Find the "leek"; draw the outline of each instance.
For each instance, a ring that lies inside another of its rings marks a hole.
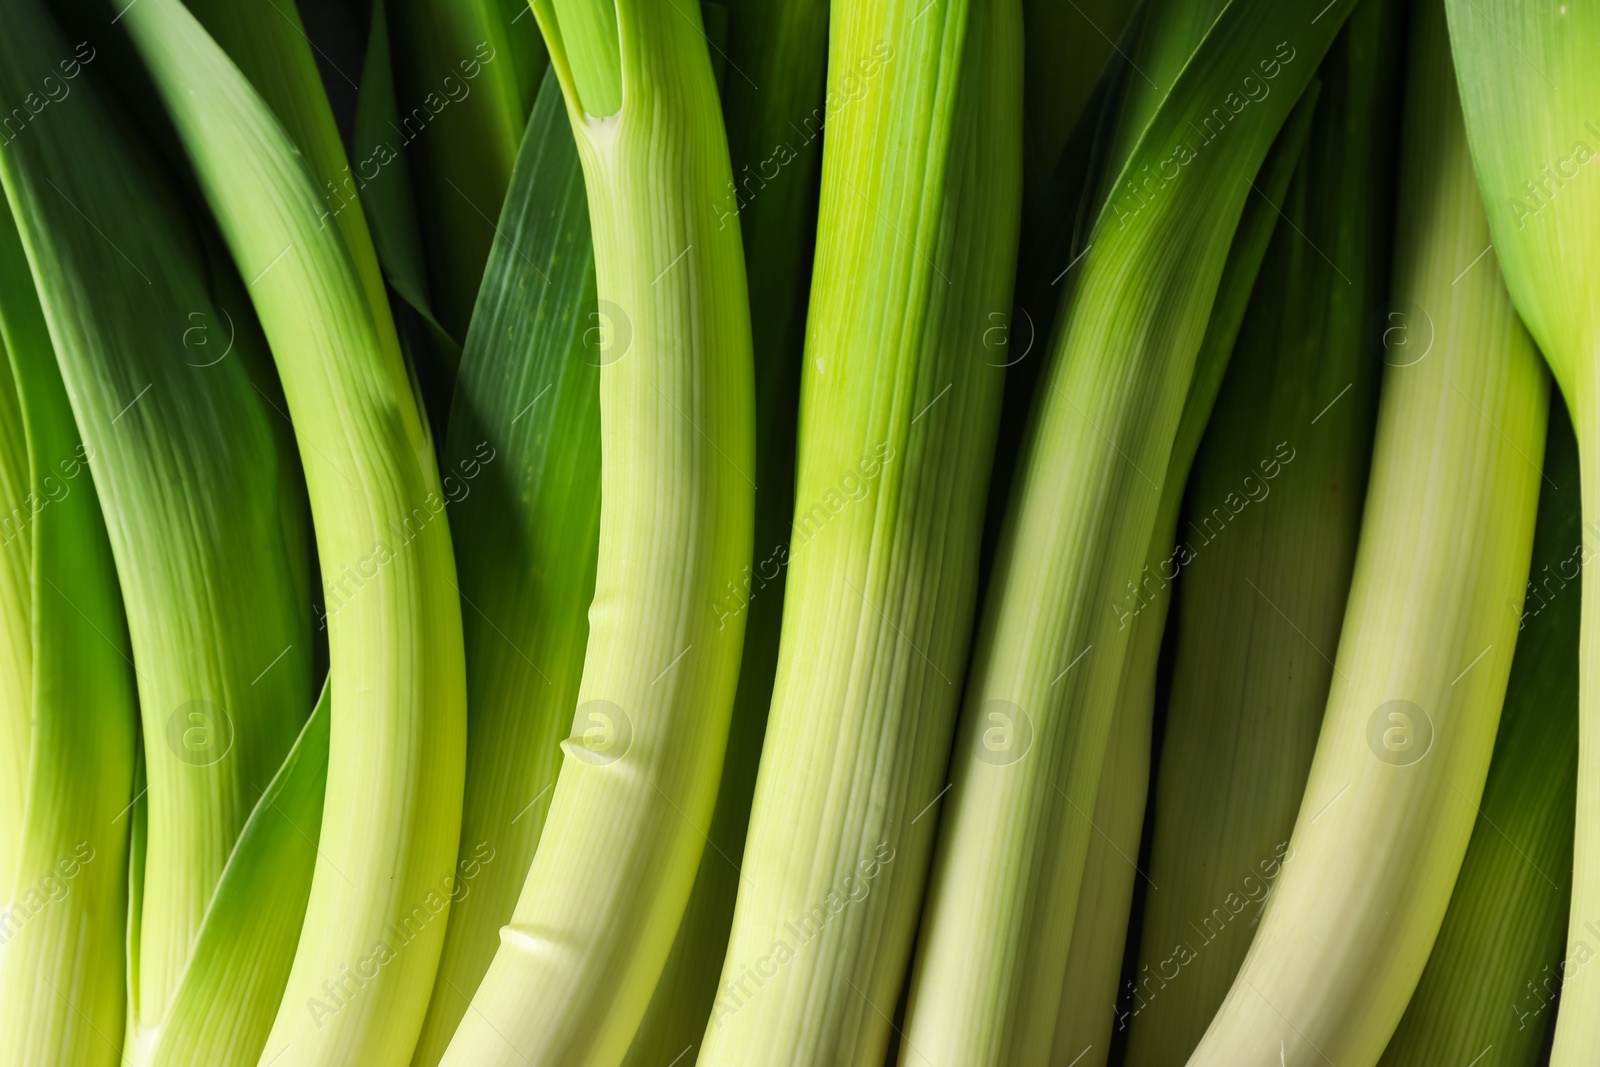
[[[745,257],[754,345],[763,353],[754,365],[756,490],[752,562],[737,581],[724,586],[717,599],[719,616],[746,615],[744,647],[717,805],[707,832],[707,844],[677,938],[625,1062],[630,1067],[657,1067],[698,1043],[715,1000],[738,890],[751,806],[777,662],[793,512],[794,433],[818,175],[821,166],[828,7],[826,0],[740,0],[730,5],[727,62],[733,69],[721,73],[736,204]]]
[[[1320,88],[1313,82],[1286,123],[1254,184],[1228,255],[1175,438],[1144,574],[1155,576],[1151,600],[1131,615],[1129,645],[1101,781],[1091,818],[1096,832],[1089,845],[1065,971],[1051,1063],[1098,1067],[1107,1061],[1115,995],[1132,908],[1149,783],[1158,662],[1167,626],[1174,539],[1185,485],[1242,324],[1255,280],[1278,222],[1278,208],[1298,167]]]
[[[1312,7],[1233,0],[1206,32],[1204,20],[1163,19],[1166,7],[1145,12],[1146,32],[1191,42],[1205,31],[1194,53],[1159,40],[1148,46],[1183,63],[1169,91],[1149,99],[1131,90],[1118,143],[1134,143],[1077,266],[1024,450],[978,640],[915,967],[901,1061],[962,1064],[1042,1062],[1054,1039],[1071,933],[1092,828],[1082,816],[1095,802],[1128,640],[1114,613],[1125,583],[1135,579],[1154,534],[1160,488],[1146,472],[1164,473],[1220,275],[1254,175],[1346,13],[1341,3],[1318,18]]]
[[[1428,3],[1414,12],[1402,143],[1391,305],[1419,309],[1432,328],[1432,346],[1385,367],[1367,500],[1325,715],[1295,828],[1279,856],[1272,896],[1237,978],[1188,1063],[1195,1067],[1280,1060],[1286,1064],[1375,1063],[1404,1011],[1438,932],[1476,818],[1516,639],[1517,612],[1526,580],[1540,473],[1535,461],[1545,430],[1549,383],[1490,258],[1463,273],[1488,242],[1488,225],[1472,176],[1439,4]]]
[[[300,155],[316,187],[320,208],[316,218],[318,229],[335,228],[360,280],[380,345],[387,351],[398,343],[374,246],[363,208],[349,190],[353,180],[328,99],[322,87],[308,40],[294,7],[285,10],[274,3],[264,6],[244,0],[190,0],[184,5],[266,105]],[[176,125],[183,125],[176,109],[169,103]]]
[[[690,892],[716,797],[741,651],[744,620],[719,621],[714,606],[718,589],[737,577],[750,560],[752,509],[752,376],[748,305],[738,227],[718,221],[732,210],[729,160],[700,13],[651,1],[542,0],[533,7],[562,87],[588,190],[599,304],[613,332],[600,375],[601,509],[596,585],[577,711],[539,847],[501,946],[442,1062],[448,1065],[502,1063],[619,1064],[661,973]]]
[[[31,726],[22,787],[24,808],[12,871],[0,912],[0,1061],[18,1064],[48,1063],[62,1067],[107,1067],[118,1063],[125,1012],[124,933],[127,917],[127,859],[138,721],[132,655],[106,530],[88,461],[92,454],[77,432],[20,239],[8,210],[0,220],[0,323],[28,451],[28,490],[15,534],[29,539],[30,697]],[[47,32],[34,4],[8,7],[0,48]],[[9,54],[5,75],[35,69]],[[45,61],[53,50],[32,57]]]
[[[1281,207],[1287,220],[1277,231],[1192,483],[1192,505],[1171,559],[1185,573],[1162,763],[1158,778],[1148,897],[1140,940],[1140,957],[1118,1025],[1130,1031],[1128,1057],[1132,1064],[1182,1064],[1194,1049],[1243,960],[1271,882],[1260,865],[1273,864],[1294,823],[1327,697],[1332,668],[1316,650],[1335,648],[1348,590],[1367,471],[1377,379],[1371,332],[1386,291],[1392,126],[1386,120],[1398,58],[1396,4],[1373,0],[1356,9],[1323,65],[1324,89],[1302,171]]]
[[[245,1067],[258,1061],[288,976],[294,949],[304,919],[317,859],[317,843],[325,796],[328,759],[329,691],[327,686],[277,773],[262,791],[224,867],[193,942],[181,981],[157,1027],[134,1034],[121,1062],[176,1067],[199,1063]]]
[[[1587,4],[1516,5],[1498,0],[1450,1],[1446,5],[1470,148],[1489,217],[1489,231],[1513,300],[1548,363],[1572,413],[1579,446],[1585,530],[1600,522],[1600,373],[1600,298],[1600,262],[1593,253],[1600,230],[1600,188],[1587,173],[1600,143],[1600,69],[1593,60],[1600,40],[1600,11]],[[1600,1053],[1600,969],[1586,964],[1600,948],[1595,930],[1600,922],[1600,767],[1600,583],[1585,562],[1580,660],[1579,763],[1571,906],[1562,983],[1562,1003],[1551,1061],[1557,1067],[1593,1062]]]
[[[1552,409],[1543,469],[1550,480],[1542,487],[1534,540],[1532,574],[1499,730],[1476,825],[1433,950],[1404,1015],[1381,1060],[1384,1067],[1443,1067],[1467,1063],[1493,1048],[1499,1065],[1534,1065],[1554,1022],[1568,900],[1577,768],[1579,592],[1570,587],[1589,550],[1582,536],[1578,454],[1570,423],[1558,402]]]
[[[224,866],[259,794],[286,755],[311,704],[309,615],[301,612],[293,562],[304,534],[304,504],[280,498],[278,466],[296,459],[279,448],[268,419],[277,417],[248,376],[249,346],[227,359],[236,330],[207,290],[207,277],[178,236],[184,227],[104,109],[91,78],[82,79],[76,102],[16,141],[0,169],[17,217],[67,390],[90,449],[126,607],[143,717],[148,805],[126,1057],[144,1063],[143,1041],[160,1027],[184,977],[193,944]],[[8,61],[7,102],[38,80],[43,57],[68,51],[65,40],[24,19],[6,37],[36,59]],[[272,1010],[281,991],[268,985],[265,1003],[230,1003],[241,1021]],[[170,355],[174,323],[184,324],[182,359]],[[81,298],[98,286],[99,299]]]
[[[441,1059],[500,943],[500,929],[510,920],[541,837],[578,696],[594,586],[600,505],[600,365],[632,342],[625,322],[604,323],[596,309],[593,251],[580,164],[555,75],[548,72],[527,129],[463,352],[444,457],[444,486],[454,512],[466,655],[469,711],[467,772],[459,864],[472,873],[453,902],[439,971],[413,1064],[430,1067]]]
[[[277,363],[306,473],[326,605],[332,698],[327,796],[309,905],[285,993],[261,1059],[290,1055],[296,1064],[405,1064],[411,1056],[433,980],[455,877],[464,757],[464,687],[460,619],[450,536],[430,437],[419,415],[359,215],[345,212],[338,226],[319,223],[322,199],[289,131],[298,129],[313,146],[321,105],[292,82],[263,79],[293,123],[288,131],[234,64],[177,0],[141,0],[121,16],[162,98],[251,295]],[[247,46],[268,55],[271,41],[251,37]]]
[[[1002,385],[1000,369],[978,357],[983,332],[1010,302],[1020,203],[1022,76],[1010,58],[1021,46],[1020,6],[1011,0],[839,5],[830,12],[826,149],[801,390],[798,467],[782,640],[731,936],[699,1063],[881,1064],[915,926],[975,599],[978,542]]]

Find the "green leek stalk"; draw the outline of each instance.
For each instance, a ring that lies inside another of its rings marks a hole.
[[[1489,217],[1489,229],[1512,299],[1547,361],[1571,411],[1579,444],[1585,530],[1600,529],[1600,308],[1600,262],[1593,253],[1600,230],[1600,184],[1591,180],[1600,140],[1600,71],[1593,59],[1600,40],[1600,11],[1587,4],[1527,5],[1481,0],[1469,5],[1450,0],[1446,6],[1473,161]],[[1559,1018],[1551,1062],[1557,1067],[1593,1062],[1600,1054],[1600,969],[1587,963],[1600,951],[1600,739],[1600,581],[1585,562],[1580,661],[1579,768],[1571,903]]]
[[[1095,835],[1089,846],[1077,903],[1049,1063],[1056,1067],[1103,1067],[1108,1062],[1118,979],[1122,970],[1134,900],[1150,772],[1156,664],[1161,650],[1163,631],[1154,628],[1154,608],[1149,622],[1137,624],[1130,643],[1125,680],[1118,692],[1118,708],[1104,759],[1104,769],[1092,816]]]
[[[229,58],[177,0],[142,0],[121,16],[170,115],[250,294],[279,369],[307,480],[326,605],[332,697],[326,800],[311,896],[283,1000],[262,1054],[263,1063],[287,1055],[294,1064],[407,1064],[431,989],[455,880],[465,742],[465,700],[459,605],[449,531],[432,443],[409,383],[381,287],[374,293],[358,264],[375,260],[342,226],[324,225],[318,188],[290,134]]]
[[[1128,1062],[1144,1066],[1183,1063],[1197,1044],[1243,961],[1270,883],[1260,867],[1288,837],[1300,803],[1331,681],[1331,666],[1316,650],[1335,648],[1348,592],[1366,480],[1377,379],[1370,334],[1386,292],[1392,125],[1388,121],[1399,38],[1396,4],[1373,0],[1356,9],[1322,67],[1325,80],[1312,140],[1268,256],[1191,488],[1194,505],[1173,558],[1185,571],[1149,872],[1155,886],[1145,903],[1139,964],[1120,1025],[1130,1028]],[[1172,959],[1181,944],[1184,961],[1176,979]]]
[[[728,64],[723,76],[726,123],[750,297],[752,340],[763,354],[754,364],[756,491],[751,566],[719,593],[719,615],[746,614],[744,647],[721,783],[695,885],[662,976],[624,1063],[629,1067],[658,1067],[697,1044],[710,1017],[729,937],[779,649],[793,501],[797,397],[822,146],[827,46],[828,0],[737,0],[729,5]]]
[[[268,418],[278,418],[251,380],[245,352],[221,356],[239,330],[220,312],[183,219],[107,113],[91,76],[77,81],[75,102],[16,142],[0,163],[67,390],[92,460],[121,586],[138,679],[148,794],[139,913],[130,947],[132,970],[126,1058],[144,1063],[143,1041],[159,1028],[178,989],[219,878],[257,799],[287,754],[310,708],[311,619],[300,611],[294,562],[306,533],[304,503],[281,499],[279,467],[298,463],[292,451],[281,451]],[[4,35],[18,51],[8,62],[0,94],[8,106],[53,69],[48,57],[68,53],[68,43],[34,16]],[[263,1005],[229,1004],[244,1018]],[[264,1008],[270,1013],[281,990],[271,990]]]
[[[1032,403],[1044,365],[1050,331],[1065,288],[1061,282],[1072,272],[1099,201],[1091,192],[1106,170],[1107,127],[1132,72],[1128,55],[1139,39],[1140,5],[1120,1],[1082,12],[1093,23],[1122,34],[1120,45],[1087,27],[1079,13],[1044,0],[1024,0],[1024,173],[1019,246],[1011,313],[990,313],[993,326],[985,335],[986,358],[1007,370],[988,494],[980,561],[979,602],[984,599]]]
[[[1020,5],[1013,0],[842,4],[830,10],[827,135],[801,391],[797,486],[779,659],[731,934],[699,1061],[703,1064],[882,1064],[913,935],[971,625],[984,499],[998,418],[1002,371],[980,357],[986,329],[1010,306],[1020,210],[1021,140]]]
[[[608,351],[596,306],[593,252],[580,163],[556,77],[548,72],[526,132],[463,351],[444,456],[444,486],[454,512],[468,682],[468,757],[459,859],[465,883],[453,902],[439,971],[413,1065],[433,1067],[443,1055],[500,943],[500,929],[510,920],[540,839],[578,697],[595,582],[601,466],[599,376]]]
[[[1391,306],[1411,312],[1410,327],[1432,341],[1385,368],[1367,500],[1328,702],[1296,825],[1272,863],[1278,880],[1239,974],[1188,1064],[1203,1067],[1265,1062],[1374,1064],[1394,1031],[1433,947],[1475,823],[1517,636],[1517,613],[1527,575],[1540,475],[1536,462],[1547,424],[1548,380],[1491,259],[1465,270],[1488,244],[1488,224],[1472,175],[1439,4],[1421,4],[1413,24],[1402,144]]]
[[[371,233],[356,190],[334,117],[296,8],[272,3],[263,5],[245,0],[187,0],[186,7],[271,111],[298,152],[318,189],[317,228],[336,227],[370,306],[380,345],[386,351],[399,345]]]
[[[1532,574],[1494,752],[1476,825],[1437,940],[1405,1013],[1380,1062],[1384,1067],[1457,1067],[1493,1048],[1496,1064],[1533,1067],[1553,1022],[1568,904],[1566,877],[1572,852],[1578,753],[1578,652],[1581,597],[1572,586],[1591,551],[1581,532],[1580,474],[1576,442],[1562,406],[1556,402],[1551,412],[1544,467],[1549,482],[1542,488],[1534,541]]]
[[[1149,783],[1158,666],[1176,569],[1172,548],[1189,473],[1223,381],[1256,279],[1278,220],[1278,208],[1298,168],[1320,88],[1312,82],[1284,126],[1258,176],[1229,251],[1178,428],[1163,485],[1156,527],[1142,574],[1155,576],[1150,601],[1129,612],[1129,645],[1092,823],[1096,833],[1090,842],[1065,971],[1051,1063],[1098,1067],[1107,1062],[1117,985],[1125,953]]]
[[[28,786],[32,697],[32,650],[31,537],[27,529],[32,513],[29,455],[15,379],[8,358],[0,360],[0,892],[10,894],[22,839]],[[0,330],[0,347],[5,342]]]
[[[953,757],[951,800],[944,818],[912,981],[902,1062],[1031,1064],[1047,1061],[1054,1040],[1071,935],[1092,829],[1083,815],[1095,805],[1128,643],[1117,609],[1154,536],[1161,487],[1145,472],[1166,470],[1192,373],[1251,181],[1348,9],[1341,3],[1318,18],[1312,5],[1233,0],[1209,29],[1149,118],[1133,95],[1123,120],[1144,130],[1115,182],[1072,280],[1012,494]],[[1147,33],[1200,36],[1186,21],[1149,12]]]
[[[661,974],[692,887],[715,803],[738,673],[744,623],[717,617],[716,593],[750,561],[753,496],[753,390],[749,316],[739,229],[718,219],[732,212],[730,164],[712,69],[697,13],[659,0],[542,0],[534,8],[563,91],[587,186],[600,311],[609,332],[600,375],[601,507],[595,593],[577,710],[539,847],[501,945],[442,1061],[446,1064],[620,1064]]]
[[[23,820],[0,914],[0,1061],[16,1064],[50,1063],[56,1067],[109,1067],[118,1063],[125,1012],[124,937],[127,919],[127,862],[138,709],[130,648],[113,561],[85,445],[79,436],[19,236],[8,210],[0,220],[0,324],[28,453],[28,489],[11,532],[30,541],[28,584],[31,649],[28,666],[31,730],[25,765]],[[18,4],[7,7],[3,48],[44,31],[37,8]],[[8,54],[7,72],[33,70]]]
[[[466,335],[495,233],[527,123],[548,62],[527,5],[499,0],[393,0],[388,11],[391,23],[398,109],[392,143],[402,157],[389,165],[410,166],[421,192],[416,204],[426,246],[433,308],[445,329],[458,339]]]

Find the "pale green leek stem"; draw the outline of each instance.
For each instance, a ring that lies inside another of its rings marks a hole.
[[[1077,902],[1054,1037],[1048,1062],[1054,1067],[1102,1067],[1108,1061],[1118,980],[1121,973],[1137,879],[1143,875],[1137,865],[1148,793],[1157,666],[1170,595],[1163,591],[1134,624],[1098,793],[1091,815],[1094,831],[1085,862],[1085,871]]]
[[[385,350],[399,346],[379,264],[357,190],[358,178],[351,169],[296,6],[273,0],[186,0],[190,11],[269,107],[307,166],[320,202],[317,225],[337,227],[371,309],[373,325]]]
[[[719,611],[747,613],[744,647],[717,807],[707,831],[708,844],[671,954],[625,1061],[626,1067],[658,1067],[699,1043],[717,991],[740,883],[740,870],[778,657],[793,505],[798,392],[819,176],[823,151],[822,126],[827,59],[828,0],[734,0],[728,10],[727,69],[722,75],[725,115],[750,298],[752,338],[755,351],[756,492],[752,560],[742,579],[724,588]]]
[[[499,947],[501,929],[512,915],[539,843],[578,697],[594,588],[600,503],[599,363],[623,338],[597,328],[593,255],[581,169],[560,88],[548,72],[526,134],[459,367],[444,461],[444,487],[455,499],[452,518],[462,602],[468,688],[468,755],[459,856],[463,886],[453,904],[435,985],[412,1067],[437,1067]]]
[[[881,1065],[915,927],[971,626],[981,525],[1002,384],[997,362],[983,359],[985,333],[1010,306],[1020,205],[1021,138],[1020,5],[1012,0],[869,4],[846,0],[831,11],[827,138],[802,385],[796,501],[778,666],[731,936],[699,1063],[706,1064]]]
[[[162,97],[252,297],[277,363],[306,473],[326,601],[333,700],[327,797],[310,902],[285,996],[263,1053],[263,1063],[404,1065],[411,1055],[433,980],[455,877],[465,745],[465,700],[460,613],[449,530],[432,445],[416,405],[381,292],[374,299],[358,264],[373,254],[350,246],[339,227],[322,225],[319,193],[289,134],[225,54],[177,0],[141,0],[122,17]]]
[[[1460,1067],[1492,1047],[1494,1061],[1507,1067],[1534,1067],[1554,1026],[1569,899],[1578,754],[1578,654],[1582,594],[1571,586],[1580,575],[1579,563],[1595,551],[1581,528],[1581,478],[1574,432],[1560,403],[1553,400],[1546,449],[1530,581],[1498,735],[1473,836],[1425,970],[1380,1063],[1381,1067]]]
[[[697,14],[665,0],[623,0],[621,4],[541,3],[534,7],[564,93],[585,176],[601,312],[618,343],[600,373],[601,511],[598,564],[589,638],[574,724],[537,853],[502,944],[442,1062],[453,1067],[490,1064],[615,1065],[623,1058],[666,960],[694,880],[716,798],[741,652],[744,621],[719,619],[715,598],[749,564],[754,483],[752,358],[744,265],[738,227],[718,220],[732,212],[729,157],[708,52]],[[596,56],[617,56],[616,88],[606,62]]]
[[[1516,639],[1518,617],[1527,571],[1541,474],[1537,465],[1546,426],[1548,381],[1490,255],[1466,272],[1488,243],[1488,224],[1471,171],[1439,4],[1426,4],[1413,25],[1402,148],[1392,303],[1433,343],[1385,369],[1370,485],[1327,708],[1300,811],[1269,904],[1236,980],[1189,1063],[1195,1067],[1229,1067],[1280,1060],[1290,1065],[1374,1063],[1401,1017],[1437,935],[1476,817]]]

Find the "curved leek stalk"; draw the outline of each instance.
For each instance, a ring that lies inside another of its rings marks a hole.
[[[468,760],[459,864],[474,874],[453,902],[439,972],[413,1065],[431,1067],[439,1062],[500,945],[500,929],[510,920],[539,843],[577,701],[594,588],[600,503],[599,365],[605,357],[595,304],[593,251],[580,166],[557,79],[549,72],[534,108],[485,272],[485,282],[464,349],[445,452],[444,488],[455,505],[469,700]]]
[[[666,960],[694,880],[716,798],[741,652],[744,621],[718,619],[716,593],[749,563],[752,514],[752,371],[747,297],[738,227],[718,221],[731,212],[729,160],[709,57],[697,15],[664,0],[562,0],[534,6],[567,102],[587,186],[600,306],[610,336],[600,376],[601,506],[598,568],[578,708],[538,850],[502,944],[442,1062],[448,1064],[615,1065],[623,1058]]]
[[[972,617],[982,511],[999,408],[1001,371],[980,358],[985,329],[1010,302],[1020,204],[1021,138],[1020,13],[1016,0],[931,3],[848,3],[834,6],[830,28],[828,132],[802,389],[799,459],[789,578],[777,672],[729,947],[699,1063],[881,1064],[915,926]],[[858,78],[870,86],[850,100]]]
[[[1150,120],[1128,105],[1143,134],[1123,167],[1079,265],[1035,411],[994,573],[953,760],[951,807],[946,811],[913,979],[902,1061],[962,1064],[1043,1062],[1053,1041],[1077,900],[1092,829],[1081,814],[1095,803],[1128,641],[1118,613],[1124,583],[1135,579],[1154,534],[1160,488],[1144,471],[1164,472],[1227,254],[1253,177],[1348,9],[1340,4],[1315,22],[1309,5],[1234,0],[1219,16]],[[1246,69],[1259,99],[1234,111],[1219,136],[1197,134],[1214,101],[1226,100]],[[1146,33],[1188,33],[1183,24],[1150,12]]]
[[[1578,756],[1578,651],[1581,596],[1570,586],[1593,549],[1581,531],[1580,476],[1576,441],[1559,402],[1552,407],[1544,467],[1548,481],[1541,491],[1533,551],[1532,577],[1480,813],[1433,950],[1404,1015],[1381,1060],[1382,1067],[1459,1067],[1493,1048],[1495,1062],[1510,1067],[1534,1067],[1553,1022],[1569,899],[1565,875],[1571,858]]]
[[[1302,174],[1282,206],[1288,220],[1275,236],[1191,489],[1195,505],[1174,557],[1186,565],[1149,874],[1156,886],[1145,903],[1140,958],[1121,1022],[1130,1029],[1128,1057],[1139,1065],[1182,1065],[1197,1044],[1245,956],[1271,882],[1262,871],[1293,827],[1326,701],[1332,669],[1315,649],[1335,647],[1347,596],[1366,479],[1377,378],[1370,333],[1386,289],[1391,162],[1392,81],[1398,64],[1396,4],[1375,0],[1356,9],[1322,67],[1324,89]]]
[[[85,78],[77,102],[12,146],[0,170],[16,212],[65,385],[89,449],[118,571],[138,675],[148,787],[147,824],[127,1055],[137,1065],[177,992],[219,877],[251,810],[292,744],[310,704],[310,618],[300,613],[289,544],[304,537],[305,510],[278,498],[279,463],[296,463],[293,452],[280,453],[268,418],[277,418],[249,379],[244,353],[225,354],[241,330],[219,312],[200,263],[174,238],[185,226],[106,112],[95,85]],[[28,57],[66,53],[65,39],[20,25],[4,37]],[[12,58],[2,96],[16,100],[37,78],[22,58]],[[281,990],[270,989],[265,1004],[229,1004],[236,1017],[270,1016]],[[171,353],[174,324],[183,324],[181,359]]]
[[[186,0],[186,7],[269,108],[309,169],[319,202],[318,229],[330,226],[338,229],[372,311],[373,327],[385,352],[398,343],[375,250],[363,209],[351,187],[353,179],[309,43],[294,6],[270,2],[264,5],[250,0]]]
[[[288,133],[246,79],[177,0],[142,0],[122,16],[170,114],[255,305],[279,369],[306,472],[327,609],[333,701],[327,795],[311,898],[283,1002],[261,1058],[303,1064],[405,1064],[410,1058],[432,984],[454,882],[464,759],[465,704],[459,602],[438,473],[380,290],[375,299],[358,264],[372,258],[339,228],[320,224],[320,196]]]
[[[135,680],[116,572],[84,444],[78,434],[17,230],[7,211],[0,220],[0,329],[10,361],[29,454],[29,486],[19,535],[31,539],[31,730],[25,810],[14,875],[0,906],[0,1062],[68,1067],[109,1067],[118,1063],[125,1012],[124,937],[127,920],[127,860],[137,724]],[[13,4],[6,8],[1,47],[45,33],[41,13],[32,4]],[[7,73],[31,69],[9,53]]]
[[[723,78],[726,120],[750,299],[753,344],[762,354],[754,366],[756,483],[752,562],[739,581],[723,587],[718,612],[746,614],[745,641],[717,804],[707,833],[708,843],[674,946],[624,1064],[628,1067],[659,1067],[699,1042],[712,1009],[728,943],[779,650],[794,496],[795,424],[822,146],[821,127],[827,52],[828,0],[739,0],[729,5],[728,62]],[[775,164],[782,169],[768,181],[765,169]]]
[[[1397,1024],[1433,945],[1475,821],[1516,639],[1517,613],[1526,579],[1540,475],[1534,462],[1545,431],[1549,383],[1491,260],[1462,273],[1488,242],[1487,221],[1472,177],[1439,4],[1422,4],[1412,28],[1392,297],[1419,338],[1430,332],[1432,344],[1407,364],[1386,367],[1367,502],[1327,707],[1298,818],[1283,854],[1272,896],[1238,976],[1189,1063],[1193,1067],[1234,1067],[1242,1062],[1374,1064]]]
[[[1448,1],[1446,8],[1472,157],[1489,218],[1489,228],[1513,301],[1550,366],[1571,410],[1579,444],[1585,530],[1600,529],[1600,261],[1593,253],[1600,238],[1600,184],[1590,180],[1600,129],[1600,10],[1589,4],[1522,4],[1498,0]],[[1579,762],[1572,895],[1560,1012],[1551,1062],[1556,1067],[1593,1063],[1600,1054],[1600,968],[1583,964],[1600,948],[1593,929],[1600,927],[1600,619],[1600,577],[1586,561],[1584,570],[1580,676]]]
[[[465,337],[496,232],[492,221],[500,217],[530,114],[548,62],[525,0],[390,0],[388,11],[392,34],[398,113],[396,130],[384,130],[385,144],[400,154],[399,166],[411,165],[422,191],[416,207],[428,252],[429,280],[438,319],[456,338]]]
[[[1278,208],[1297,169],[1320,89],[1313,81],[1284,126],[1258,176],[1228,255],[1169,459],[1156,525],[1143,575],[1155,577],[1151,600],[1131,617],[1129,643],[1099,790],[1092,815],[1095,834],[1090,843],[1074,921],[1051,1057],[1052,1064],[1100,1067],[1107,1062],[1117,987],[1125,952],[1148,792],[1158,664],[1170,605],[1174,538],[1189,473],[1226,372],[1256,279],[1278,220]]]
[[[1049,1063],[1055,1067],[1103,1067],[1108,1062],[1118,982],[1123,965],[1138,876],[1137,859],[1142,838],[1150,772],[1156,664],[1161,650],[1163,632],[1153,626],[1159,615],[1153,605],[1148,623],[1134,624],[1124,681],[1118,692],[1116,715],[1104,760],[1104,770],[1092,817],[1095,834],[1087,853],[1082,886],[1079,893]],[[1165,620],[1164,604],[1158,618]]]

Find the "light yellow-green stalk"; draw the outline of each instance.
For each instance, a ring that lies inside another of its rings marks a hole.
[[[740,884],[740,871],[778,658],[793,506],[798,393],[823,138],[829,0],[735,0],[727,6],[726,69],[720,75],[750,299],[754,367],[756,492],[752,560],[740,579],[722,588],[718,612],[746,614],[744,646],[716,810],[707,831],[707,844],[673,949],[625,1061],[626,1067],[656,1067],[698,1045],[715,999]]]
[[[337,228],[372,312],[373,327],[384,350],[398,345],[380,268],[364,212],[352,186],[354,181],[298,10],[291,5],[254,3],[249,0],[187,0],[186,7],[269,108],[307,167],[319,201],[317,228]]]
[[[700,1064],[882,1064],[915,925],[971,625],[982,512],[998,415],[1002,371],[984,357],[985,330],[1010,306],[1020,199],[1021,142],[1020,5],[1013,0],[868,3],[840,0],[831,11],[827,140],[802,383],[796,501],[778,666],[729,945],[699,1060]]]
[[[431,438],[419,414],[381,290],[369,287],[372,248],[338,226],[322,224],[322,198],[289,132],[229,58],[177,0],[141,0],[121,18],[154,81],[251,296],[277,363],[307,478],[325,599],[333,701],[326,801],[310,902],[284,997],[261,1058],[301,1064],[404,1065],[411,1055],[433,980],[454,880],[464,762],[465,702],[459,605],[448,527]]]
[[[1579,561],[1594,552],[1581,527],[1581,482],[1576,441],[1565,411],[1553,398],[1533,552],[1532,574],[1494,751],[1476,825],[1429,961],[1380,1063],[1384,1067],[1457,1067],[1492,1049],[1494,1061],[1507,1067],[1534,1067],[1554,1024],[1569,901],[1578,752],[1578,658],[1581,594],[1573,585]]]
[[[1473,177],[1444,34],[1442,3],[1424,3],[1414,19],[1403,127],[1392,306],[1404,309],[1418,342],[1405,364],[1385,367],[1373,462],[1355,569],[1338,648],[1317,650],[1333,658],[1333,684],[1303,799],[1270,902],[1237,978],[1188,1064],[1197,1067],[1266,1063],[1371,1065],[1381,1054],[1428,959],[1473,829],[1517,637],[1518,611],[1528,570],[1550,385],[1486,247],[1489,227]]]
[[[439,970],[413,1067],[437,1065],[500,946],[500,930],[511,918],[541,837],[577,701],[594,589],[600,502],[599,364],[609,350],[596,307],[593,253],[582,173],[559,85],[551,73],[538,97],[485,272],[485,284],[464,346],[444,456],[444,487],[451,498],[463,612],[469,707],[467,772],[459,856],[463,881],[452,907]]]
[[[534,7],[564,94],[588,193],[599,306],[611,334],[600,374],[601,506],[597,575],[578,705],[538,851],[498,951],[442,1061],[451,1067],[493,1064],[616,1065],[624,1056],[664,965],[693,883],[714,806],[740,661],[744,619],[719,620],[715,597],[749,563],[754,484],[752,359],[744,262],[729,189],[730,165],[712,70],[697,11],[662,0],[541,2]]]

